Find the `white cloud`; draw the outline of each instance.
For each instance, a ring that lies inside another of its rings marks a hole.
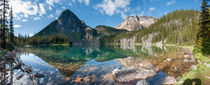
[[[166,5],[169,6],[176,3],[176,0],[174,0],[167,2]]]
[[[44,7],[44,4],[40,3],[39,5],[40,9],[40,13],[39,13],[41,17],[43,14],[46,14],[46,11]]]
[[[9,4],[14,8],[13,13],[14,15],[14,19],[20,21],[24,19],[33,17],[33,18],[35,17],[39,17],[45,15],[48,11],[57,10],[61,10],[61,9],[54,7],[58,5],[60,6],[64,9],[66,9],[66,6],[72,6],[74,3],[79,2],[86,4],[84,5],[88,5],[90,4],[90,0],[9,0]]]
[[[39,0],[34,0],[36,1],[32,0],[9,0],[9,4],[15,9],[13,10],[14,16],[16,20],[20,20],[20,21],[25,18],[32,17],[43,16],[41,15],[47,14],[45,13],[49,10],[50,10],[54,9],[51,7],[55,6],[53,5],[60,2],[62,0],[46,0],[46,3],[41,3],[37,1],[41,1]]]
[[[74,3],[76,3],[76,1],[74,0],[71,1]]]
[[[58,0],[46,0],[46,3],[50,5],[50,6],[54,6],[54,3],[58,3],[60,1]]]
[[[86,3],[84,4],[88,6],[90,4],[90,0],[78,0],[79,3]],[[74,3],[76,3],[76,1],[74,0],[71,1]]]
[[[20,13],[24,14],[25,18],[26,17],[29,15],[36,15],[39,11],[38,10],[38,6],[30,1],[16,0],[10,0],[9,4],[10,2],[10,5],[16,10],[13,10],[14,14],[14,16],[19,16],[16,14],[22,14]]]
[[[126,16],[124,12],[121,12],[121,16],[124,20],[125,19],[127,18],[127,14]]]
[[[156,10],[156,8],[152,7],[150,7],[149,10],[152,11]]]
[[[144,15],[144,11],[143,10],[140,14],[140,16],[143,16]]]
[[[51,14],[47,17],[52,18],[55,16],[52,14]]]
[[[30,38],[31,37],[35,34],[33,33],[30,33],[28,34]]]
[[[98,4],[94,7],[95,9],[100,11],[101,13],[105,13],[110,16],[114,15],[116,13],[120,13],[122,18],[128,17],[124,14],[130,10],[127,6],[130,4],[130,0],[103,0],[103,2],[99,4]]]
[[[62,12],[60,10],[56,10],[56,14],[58,15]]]
[[[22,26],[20,25],[14,25],[14,28],[20,28]]]
[[[27,19],[22,19],[24,20],[20,20],[23,22],[27,22]]]
[[[41,20],[41,18],[39,17],[35,17],[34,20]]]
[[[84,0],[85,4],[88,5],[89,5],[90,1],[88,0]]]
[[[52,10],[52,7],[50,6],[49,5],[48,10]]]

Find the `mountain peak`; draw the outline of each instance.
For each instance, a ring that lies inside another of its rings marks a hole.
[[[97,35],[96,37],[95,31],[94,29],[88,28],[87,27],[89,27],[85,24],[84,20],[81,21],[71,10],[67,9],[68,10],[63,11],[60,15],[57,20],[56,20],[50,24],[36,35],[37,36],[47,36],[56,34],[60,35],[65,36],[74,43],[75,42],[79,42],[85,40],[96,39]],[[87,28],[87,30],[85,29]],[[92,33],[93,32],[95,33]]]
[[[66,10],[62,12],[58,18],[58,20],[62,20],[60,19],[64,20],[67,20],[68,18],[75,19],[79,20],[79,19],[71,10],[67,9]]]
[[[65,10],[60,14],[62,15],[66,15],[73,14],[73,12],[71,10],[67,9]]]
[[[67,29],[74,31],[80,31],[82,29],[86,28],[86,25],[81,22],[81,21],[71,10],[67,9],[66,10],[62,12],[58,18],[57,22],[58,20],[58,25],[60,28]]]
[[[147,28],[148,27],[155,22],[158,18],[156,18],[152,16],[139,16],[133,15],[135,16],[129,16],[125,19],[123,23],[122,23],[118,26],[115,28],[120,29],[125,29],[129,31],[133,31],[140,30],[144,28]]]

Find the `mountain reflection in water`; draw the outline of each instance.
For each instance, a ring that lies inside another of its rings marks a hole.
[[[35,83],[43,85],[49,84],[50,85],[58,85],[56,84],[62,85],[71,84],[69,85],[76,84],[86,84],[90,85],[95,84],[124,84],[120,83],[114,81],[112,77],[112,70],[116,68],[120,69],[126,67],[125,61],[118,61],[118,59],[130,57],[136,59],[134,58],[139,58],[139,60],[147,61],[152,64],[156,67],[161,69],[161,70],[156,77],[147,79],[150,84],[154,84],[159,85],[162,83],[162,79],[168,75],[176,77],[180,76],[189,69],[191,65],[195,64],[195,61],[191,61],[193,59],[182,57],[189,51],[181,48],[173,47],[167,47],[161,48],[152,46],[147,48],[139,46],[135,46],[135,48],[130,49],[120,48],[120,46],[111,46],[89,47],[74,47],[52,46],[33,46],[29,47],[20,48],[21,52],[17,55],[23,63],[33,67],[33,72],[43,74],[46,76],[43,78],[37,78]],[[23,85],[31,84],[29,77],[25,76],[19,80],[14,79],[20,73],[16,70],[14,73],[13,83],[18,84],[25,84]],[[173,63],[178,66],[178,63],[181,63],[181,65],[185,65],[185,67],[174,67]],[[134,84],[138,81],[133,81],[135,82],[125,83],[126,84]],[[136,62],[130,65],[134,66],[140,63]],[[190,61],[189,62],[183,62],[184,58]],[[171,59],[171,63],[167,62],[167,59]],[[129,62],[135,62],[131,60],[126,60]],[[188,52],[187,55],[191,55]]]

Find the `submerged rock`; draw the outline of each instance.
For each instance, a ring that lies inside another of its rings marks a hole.
[[[174,84],[176,83],[176,79],[174,77],[168,76],[163,79],[163,84],[169,85]]]
[[[13,69],[21,69],[21,64],[19,63],[16,65],[15,65]]]
[[[136,85],[150,85],[147,80],[141,80],[139,81],[138,81]]]
[[[25,74],[18,74],[16,78],[17,80],[21,79],[24,75]]]
[[[14,60],[14,57],[13,56],[9,54],[5,54],[4,56],[7,61]]]
[[[170,62],[172,59],[170,58],[165,59]]]
[[[151,64],[151,62],[147,60],[142,58],[132,57],[126,57],[128,58],[117,59],[115,60],[121,63],[125,68],[131,67],[131,66],[139,68],[152,69],[150,70],[155,69],[153,64]]]
[[[33,76],[37,78],[41,78],[45,77],[43,74],[37,73]]]
[[[128,82],[136,80],[141,80],[146,79],[151,77],[155,77],[153,76],[157,75],[157,72],[153,71],[155,70],[150,70],[142,68],[130,67],[129,68],[125,68],[120,70],[119,69],[115,69],[112,71],[112,75],[113,75],[115,81],[122,82]]]

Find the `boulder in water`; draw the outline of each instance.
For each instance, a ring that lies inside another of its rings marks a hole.
[[[168,85],[175,84],[176,83],[176,79],[174,77],[168,76],[163,79],[163,84]]]
[[[37,73],[33,76],[37,78],[41,78],[45,77],[43,74]]]
[[[14,60],[14,57],[13,56],[9,54],[5,54],[4,56],[7,61]]]
[[[137,82],[136,85],[150,85],[147,80],[141,80]]]
[[[16,78],[17,80],[21,79],[24,75],[25,74],[18,74]]]
[[[13,69],[21,69],[21,64],[19,63],[16,65],[15,65]]]
[[[153,70],[150,70],[142,68],[128,67],[130,68],[118,69],[114,69],[112,72],[113,77],[115,81],[120,82],[128,82],[136,80],[141,80],[146,79],[151,77],[155,77],[153,76],[157,75],[157,72]]]

